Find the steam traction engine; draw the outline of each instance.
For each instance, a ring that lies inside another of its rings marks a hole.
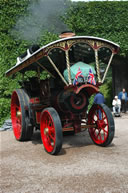
[[[113,57],[119,50],[119,46],[116,44],[107,40],[99,38],[87,36],[72,36],[69,32],[68,37],[66,33],[58,40],[40,48],[36,45],[35,45],[28,49],[26,53],[17,58],[17,62],[16,65],[7,71],[5,75],[9,76],[19,72],[23,75],[23,79],[21,82],[21,88],[13,91],[11,101],[11,116],[14,135],[17,140],[20,141],[30,140],[33,133],[33,128],[40,129],[41,137],[45,150],[51,154],[57,154],[60,152],[62,145],[64,131],[71,131],[75,133],[81,132],[84,129],[88,129],[91,138],[96,145],[103,146],[107,146],[112,142],[114,135],[114,121],[111,113],[108,107],[104,104],[93,104],[88,113],[89,97],[99,91],[99,87],[104,81]],[[25,73],[30,71],[35,71],[37,75],[36,76],[25,79]],[[48,76],[45,80],[41,79],[43,71],[47,72]]]

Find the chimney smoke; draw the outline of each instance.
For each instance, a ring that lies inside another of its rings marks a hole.
[[[66,12],[67,8],[71,5],[71,1],[67,0],[37,0],[34,2],[30,3],[27,9],[27,12],[25,16],[18,19],[18,20],[15,27],[12,31],[12,35],[17,34],[17,37],[15,38],[19,38],[23,40],[28,40],[34,42],[36,42],[39,37],[46,31],[47,31],[59,34],[63,31],[65,30],[69,30],[66,25],[65,25],[61,19],[61,15],[62,16],[67,13]]]

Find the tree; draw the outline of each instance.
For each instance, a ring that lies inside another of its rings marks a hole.
[[[65,22],[71,30],[72,29],[77,35],[81,35],[94,36],[104,38],[119,44],[121,48],[121,50],[120,55],[124,56],[128,56],[128,44],[125,42],[128,42],[128,10],[128,1],[114,1],[110,2],[107,1],[103,2],[90,2],[84,3],[86,2],[81,2],[75,3],[75,5],[71,7],[70,8],[63,18]]]

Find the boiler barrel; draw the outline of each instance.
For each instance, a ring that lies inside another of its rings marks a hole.
[[[65,112],[69,111],[74,113],[78,113],[82,112],[87,109],[88,103],[88,96],[86,92],[81,92],[77,94],[73,93],[75,92],[66,91],[62,91],[57,95],[56,102],[58,104],[56,104],[60,111]]]

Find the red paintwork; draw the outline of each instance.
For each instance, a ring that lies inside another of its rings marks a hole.
[[[19,99],[16,92],[14,91],[12,95],[11,102],[11,116],[12,124],[14,135],[17,140],[19,140],[21,136],[22,122],[22,114],[18,117],[17,118],[17,113],[18,111],[21,112],[21,109]]]
[[[36,123],[39,124],[40,124],[40,122],[41,112],[36,112]]]
[[[71,96],[71,100],[70,101],[73,108],[79,110],[83,108],[87,103],[87,100],[85,95],[83,94],[85,93],[80,93],[80,95],[81,95],[83,100],[82,104],[78,106],[78,105],[74,103],[74,96]]]
[[[85,88],[87,92],[89,95],[90,96],[93,94],[98,92],[99,90],[98,86],[100,85],[95,86],[91,84],[83,84],[85,85],[77,86],[72,85],[66,86],[65,85],[64,90],[73,91],[77,94],[83,89]]]
[[[43,144],[47,152],[52,152],[54,148],[56,139],[55,128],[53,120],[49,112],[48,111],[44,111],[43,113],[42,111],[41,118],[40,127],[42,142],[43,140]],[[49,129],[48,130],[48,132],[46,135],[44,131],[45,131],[45,128]]]
[[[78,94],[82,89],[86,89],[87,94],[88,92],[89,97],[93,94],[98,92],[99,90],[99,88],[90,84],[85,84],[81,86],[76,89],[75,93]]]
[[[115,48],[113,51],[114,54],[117,54],[119,52],[120,48]]]
[[[31,102],[29,103],[36,104],[40,103],[40,101],[38,97],[34,97],[36,98],[31,98],[30,101]]]
[[[96,144],[102,144],[107,140],[109,131],[108,120],[106,114],[103,109],[99,106],[96,107],[96,108],[91,111],[90,112],[88,116],[88,124],[95,124],[97,125],[96,128],[89,128],[89,132],[91,137]]]

